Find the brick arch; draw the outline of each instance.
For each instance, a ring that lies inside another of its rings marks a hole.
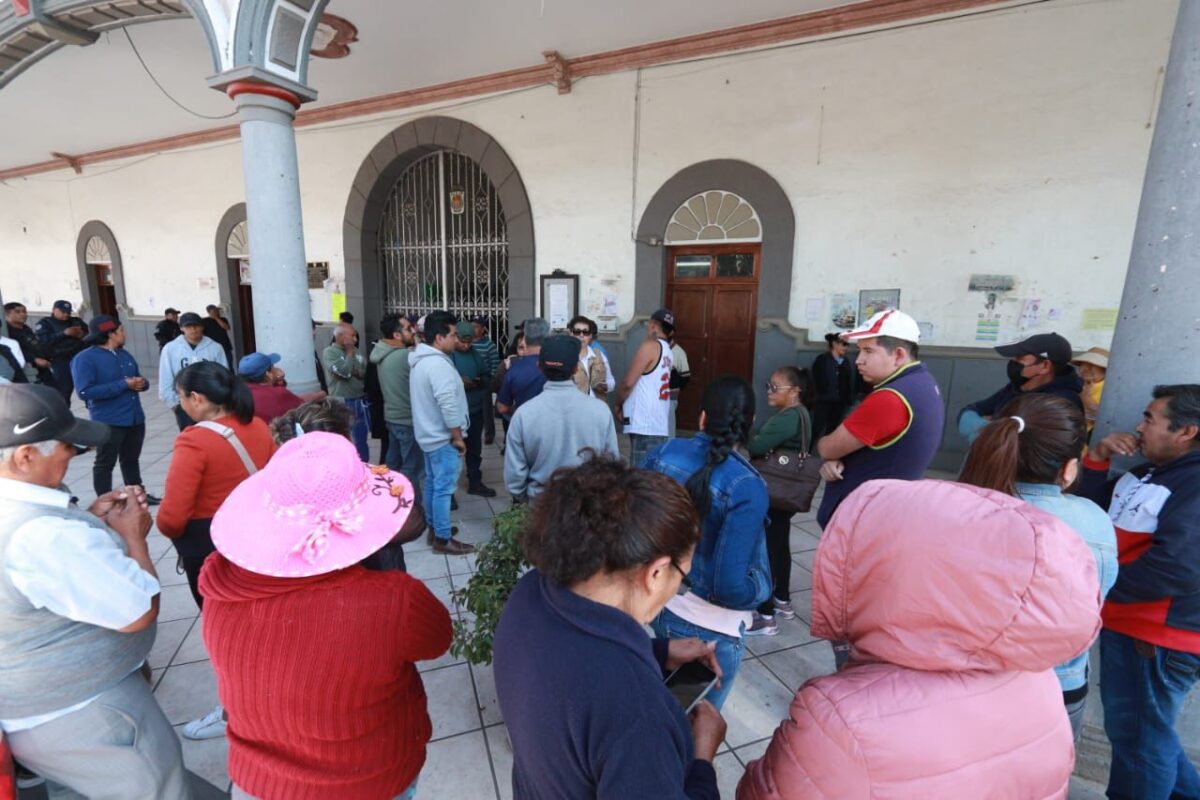
[[[364,320],[367,331],[374,336],[383,311],[383,277],[377,250],[378,224],[389,193],[405,169],[420,157],[440,149],[453,150],[471,158],[480,165],[496,188],[504,211],[508,235],[510,321],[519,321],[534,315],[535,249],[533,225],[527,193],[515,165],[498,142],[484,131],[469,123],[448,117],[423,117],[405,124],[381,139],[364,160],[356,175],[347,201],[343,230],[346,278],[347,307]]]

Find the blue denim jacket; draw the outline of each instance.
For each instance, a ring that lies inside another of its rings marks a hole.
[[[1077,532],[1089,547],[1095,559],[1101,597],[1105,597],[1116,581],[1118,568],[1116,535],[1113,525],[1107,513],[1090,500],[1072,495],[1064,495],[1057,485],[1017,483],[1016,488],[1021,499],[1059,518]],[[1087,684],[1088,650],[1056,667],[1055,671],[1064,692],[1077,689]]]
[[[767,599],[773,588],[766,548],[765,525],[769,499],[765,482],[744,457],[735,452],[713,470],[710,484],[711,508],[702,523],[702,538],[695,551],[689,577],[692,582],[692,593],[714,604],[736,610],[752,610]],[[703,466],[712,439],[702,433],[690,439],[673,439],[649,452],[642,467],[667,475],[683,485]]]

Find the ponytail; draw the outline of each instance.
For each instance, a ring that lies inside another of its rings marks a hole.
[[[1016,496],[1016,475],[1019,456],[1020,423],[1012,417],[998,417],[983,428],[971,446],[959,478],[960,482],[1000,492],[1012,496]]]
[[[989,424],[984,427],[970,449],[958,481],[1017,496],[1016,483],[1051,484],[1057,483],[1063,467],[1070,461],[1081,457],[1086,437],[1086,428],[1082,411],[1064,398],[1042,394],[1026,394],[1006,404]]]
[[[754,415],[755,397],[750,384],[742,377],[727,375],[717,379],[707,386],[701,401],[701,409],[705,415],[704,433],[710,438],[710,446],[703,466],[687,480],[686,487],[702,521],[711,507],[711,476],[716,467],[724,463],[737,444],[745,444],[749,437]]]
[[[211,402],[226,409],[245,425],[254,418],[254,404],[253,397],[243,379],[221,364],[206,361],[191,364],[178,373],[176,380],[176,388],[185,393],[195,392],[204,396]]]

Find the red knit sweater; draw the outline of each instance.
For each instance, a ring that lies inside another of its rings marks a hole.
[[[189,520],[211,518],[236,486],[250,476],[232,445],[216,432],[193,425],[178,434],[168,470],[163,499],[156,515],[156,525],[167,538],[181,537]],[[244,424],[231,414],[214,421],[232,428],[257,467],[263,468],[276,449],[267,424],[256,417]]]
[[[451,643],[451,621],[446,607],[418,580],[402,572],[373,572],[357,566],[313,578],[272,578],[248,572],[214,552],[203,566],[198,588],[205,599],[202,634],[217,675],[219,697],[228,712],[229,773],[237,787],[262,800],[372,800],[396,796],[418,776],[432,732],[423,685],[413,662],[440,657]]]

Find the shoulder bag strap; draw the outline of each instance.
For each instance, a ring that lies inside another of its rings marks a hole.
[[[801,434],[801,452],[804,454],[811,454],[812,442],[807,410],[802,406],[798,406],[799,424],[799,430]]]
[[[232,428],[212,421],[203,421],[195,423],[197,427],[201,427],[218,434],[228,442],[235,451],[249,475],[255,474],[258,470],[246,449]]]

